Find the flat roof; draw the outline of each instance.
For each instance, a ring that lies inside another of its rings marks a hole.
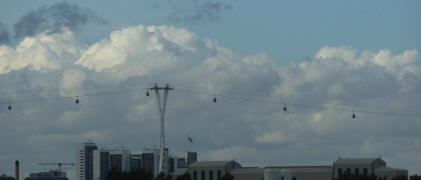
[[[189,165],[191,167],[217,167],[224,166],[233,161],[198,161],[196,162],[195,162]]]
[[[375,161],[378,160],[382,160],[379,158],[340,158],[336,160],[333,164],[370,164]]]
[[[388,167],[378,167],[380,168],[376,168],[375,171],[377,172],[392,171],[406,171],[407,173],[408,170],[396,168]]]
[[[332,172],[332,166],[273,166],[269,167],[265,167],[265,169],[284,169],[291,170],[291,172]]]
[[[234,175],[245,174],[264,174],[264,170],[265,170],[264,168],[254,167],[244,167],[246,168],[241,168],[233,169],[230,173]]]

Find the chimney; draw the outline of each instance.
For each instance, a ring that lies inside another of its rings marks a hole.
[[[19,162],[17,159],[15,162],[15,179],[18,180],[19,180]]]

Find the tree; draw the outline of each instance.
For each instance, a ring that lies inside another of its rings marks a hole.
[[[153,180],[154,178],[152,173],[143,169],[140,168],[129,172],[122,172],[117,168],[113,167],[111,170],[108,174],[106,178],[106,180]],[[167,180],[166,178],[165,180]]]
[[[222,178],[219,179],[222,180],[234,180],[234,176],[232,176],[228,171],[227,174],[226,172]]]
[[[415,175],[410,176],[410,180],[421,180],[421,175],[419,175],[415,174]]]
[[[172,180],[172,175],[161,172],[155,179],[156,180]]]
[[[407,176],[401,175],[402,176],[397,176],[392,178],[392,180],[406,180],[409,178]]]
[[[142,168],[138,168],[138,169],[129,172],[129,180],[153,180],[154,178],[153,174],[149,171],[145,170],[147,169]]]
[[[122,173],[118,168],[114,167],[110,170],[112,171],[109,171],[107,175],[106,180],[115,180],[122,179]]]
[[[334,178],[334,180],[387,180],[387,176],[385,177],[379,177],[375,175],[367,175],[369,176],[363,175],[358,175],[347,173],[343,173],[342,175],[337,178]],[[392,180],[407,180],[407,177],[405,176],[396,176],[398,177],[393,177]]]
[[[182,175],[176,177],[175,180],[191,180],[190,174],[187,172]]]

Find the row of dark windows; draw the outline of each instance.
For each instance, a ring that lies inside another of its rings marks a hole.
[[[355,168],[354,170],[354,174],[356,175],[360,175],[360,168]],[[368,170],[367,168],[363,168],[363,174],[361,175],[367,176],[368,174]],[[341,176],[343,173],[342,168],[338,168],[338,176]],[[346,171],[347,173],[351,174],[351,168],[347,168]]]
[[[208,173],[209,180],[214,180],[214,173],[211,169]],[[201,173],[201,179],[199,180],[205,180],[206,178],[206,173],[203,169],[200,173]],[[220,179],[222,177],[222,173],[221,170],[218,170],[217,173],[217,178],[215,179]],[[197,175],[197,171],[193,171],[193,180],[198,180]]]

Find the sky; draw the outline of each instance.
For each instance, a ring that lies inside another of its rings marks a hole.
[[[421,73],[420,54],[421,46],[420,1],[328,1],[295,1],[205,0],[85,1],[81,0],[67,1],[48,0],[26,1],[1,0],[0,5],[0,141],[0,173],[13,174],[14,160],[21,161],[21,177],[50,168],[37,165],[38,162],[75,162],[76,144],[90,139],[103,148],[128,148],[134,153],[146,147],[159,147],[159,119],[155,97],[145,96],[146,90],[155,83],[162,85],[169,83],[175,90],[170,92],[167,105],[166,124],[167,146],[173,154],[182,155],[187,151],[198,151],[199,160],[235,160],[245,166],[304,165],[329,165],[339,157],[381,157],[392,167],[408,169],[410,174],[421,173],[421,115],[418,110],[421,106]],[[74,179],[74,168],[67,169],[70,178]],[[192,137],[193,143],[188,142],[187,137]],[[77,97],[81,104],[73,103]],[[217,103],[211,102],[214,97],[218,99]],[[10,104],[13,110],[6,110]]]

